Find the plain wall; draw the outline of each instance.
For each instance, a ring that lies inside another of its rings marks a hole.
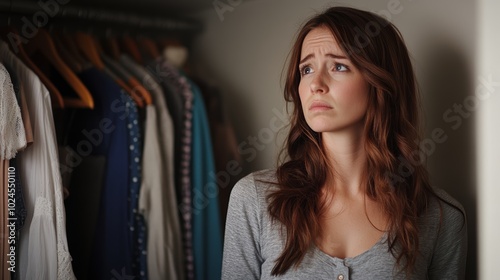
[[[500,72],[499,64],[500,60],[500,38],[498,28],[500,21],[498,14],[500,10],[500,2],[495,0],[479,0],[477,17],[478,21],[477,31],[478,35],[477,68],[477,77],[484,80],[476,84],[475,94],[479,100],[476,137],[478,145],[478,190],[479,258],[479,271],[480,279],[499,279],[498,272],[500,261],[499,253],[500,249],[500,190],[498,180],[500,168]]]
[[[475,1],[459,0],[444,0],[440,1],[424,0],[327,1],[271,0],[238,1],[220,0],[228,9],[224,11],[213,8],[194,15],[204,23],[204,31],[195,41],[191,56],[198,66],[197,71],[207,79],[214,81],[222,91],[229,115],[235,128],[245,165],[244,174],[255,170],[274,167],[286,130],[277,135],[271,134],[280,123],[285,105],[283,99],[281,75],[285,61],[298,28],[311,15],[331,5],[345,5],[372,11],[387,17],[400,29],[410,51],[422,94],[426,133],[423,137],[431,139],[431,133],[436,129],[443,130],[447,137],[445,143],[435,143],[429,146],[428,165],[433,185],[443,188],[463,204],[468,216],[469,249],[467,273],[467,279],[477,279],[477,184],[478,180],[476,167],[478,163],[476,147],[478,114],[475,109],[467,112],[466,117],[456,112],[457,106],[463,106],[468,96],[473,95],[476,82],[477,35],[479,12]]]

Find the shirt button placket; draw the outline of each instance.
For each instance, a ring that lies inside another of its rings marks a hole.
[[[349,267],[344,264],[340,266],[339,265],[337,272],[338,273],[335,279],[338,280],[349,280]]]

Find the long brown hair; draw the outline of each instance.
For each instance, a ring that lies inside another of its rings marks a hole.
[[[310,19],[300,30],[290,54],[284,90],[285,100],[293,104],[289,133],[284,148],[288,158],[277,167],[277,184],[280,188],[268,195],[269,205],[268,211],[274,222],[279,221],[286,231],[286,241],[285,246],[272,271],[272,275],[283,275],[290,267],[299,265],[321,230],[320,217],[324,212],[325,206],[319,192],[332,172],[326,153],[322,147],[320,134],[313,131],[307,124],[303,114],[298,90],[300,75],[298,67],[301,55],[302,44],[306,36],[312,29],[325,26],[330,30],[343,51],[354,65],[362,72],[366,81],[370,84],[369,103],[365,118],[364,134],[366,140],[364,146],[367,154],[366,187],[366,195],[381,204],[388,218],[388,246],[400,267],[407,272],[412,270],[416,262],[419,245],[417,219],[425,208],[430,196],[435,194],[430,186],[424,160],[418,146],[420,133],[419,114],[419,100],[416,82],[409,55],[401,34],[394,25],[376,14],[347,7],[332,7]]]

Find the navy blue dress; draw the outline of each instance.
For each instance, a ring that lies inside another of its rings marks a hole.
[[[122,277],[134,276],[134,233],[130,226],[131,219],[130,210],[131,204],[129,200],[131,193],[130,183],[131,179],[131,152],[129,140],[130,129],[128,127],[129,121],[129,112],[126,105],[130,99],[115,82],[104,73],[94,68],[80,72],[79,77],[92,94],[96,107],[92,110],[78,110],[75,116],[69,140],[69,144],[81,158],[91,155],[98,156],[104,156],[106,160],[102,186],[100,192],[100,201],[88,201],[96,204],[91,206],[99,209],[97,219],[88,273],[90,279],[109,279]]]

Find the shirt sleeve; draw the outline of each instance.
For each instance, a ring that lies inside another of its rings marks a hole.
[[[429,279],[465,279],[465,273],[467,250],[467,228],[465,212],[461,206],[457,203],[458,209],[447,204],[441,201],[442,209],[442,219],[437,241],[429,270]]]
[[[222,270],[222,280],[247,279],[259,279],[261,274],[261,267],[262,259],[260,249],[260,235],[261,230],[259,213],[260,209],[254,180],[251,174],[238,182],[232,190],[229,202],[228,213],[226,223]]]

